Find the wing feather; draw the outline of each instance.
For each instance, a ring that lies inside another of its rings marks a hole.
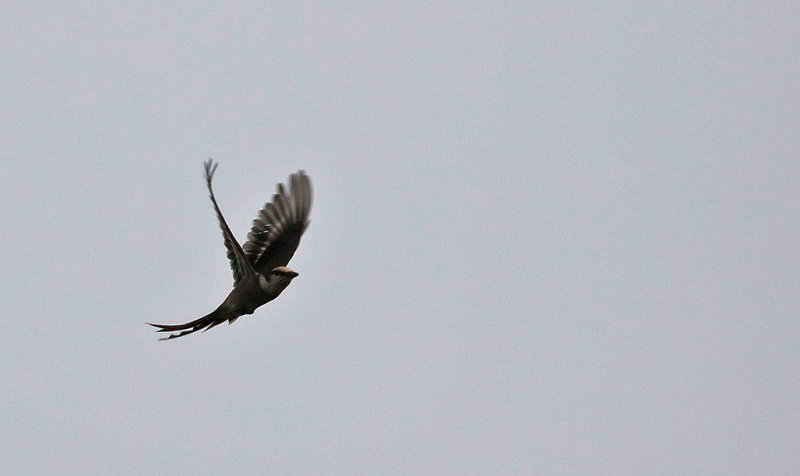
[[[215,198],[212,187],[212,180],[218,165],[213,163],[212,159],[204,163],[205,169],[205,177],[210,195],[219,223],[220,228],[223,234],[224,240],[234,279],[234,286],[246,276],[254,273],[253,267],[242,248],[236,240],[225,220]]]
[[[311,204],[311,185],[310,180],[303,170],[290,176],[288,189],[282,184],[277,185],[277,193],[272,197],[272,201],[265,204],[254,221],[246,243],[243,247],[244,252],[255,270],[262,272],[270,271],[278,266],[286,266],[292,257],[308,224],[308,220]]]

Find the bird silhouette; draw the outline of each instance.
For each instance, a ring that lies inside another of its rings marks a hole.
[[[276,298],[299,274],[287,267],[309,223],[308,218],[311,206],[312,196],[310,178],[302,171],[290,175],[288,194],[284,184],[278,184],[276,194],[272,196],[272,201],[265,204],[254,221],[246,243],[240,246],[227,224],[215,198],[212,186],[212,180],[218,164],[209,159],[204,165],[206,183],[222,232],[234,280],[234,288],[219,307],[207,315],[184,324],[169,325],[147,323],[162,332],[177,332],[159,340],[168,340],[190,334],[199,330],[208,330],[225,321],[232,323],[243,314],[251,314],[259,307]]]

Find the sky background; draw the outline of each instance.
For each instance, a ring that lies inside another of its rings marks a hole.
[[[800,331],[798,285],[800,262],[800,6],[795,2],[341,2],[31,2],[6,4],[0,22],[0,120],[4,342],[0,349],[0,459],[8,474],[794,474],[800,466]],[[280,298],[231,325],[164,343],[145,322],[181,323],[207,314],[224,299],[233,283],[220,232],[202,178],[202,161],[219,160],[214,189],[232,231],[242,243],[257,212],[292,171],[306,169],[315,187],[310,226],[290,266],[301,274]]]

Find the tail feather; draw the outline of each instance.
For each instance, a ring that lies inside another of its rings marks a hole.
[[[211,313],[198,319],[182,324],[170,325],[147,323],[152,326],[158,328],[157,332],[168,332],[183,331],[176,334],[172,334],[158,340],[169,340],[193,333],[200,330],[205,331],[214,327],[226,321],[232,322],[240,316],[231,316],[226,312],[221,309],[217,309]]]

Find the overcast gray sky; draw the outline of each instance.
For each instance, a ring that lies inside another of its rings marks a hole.
[[[0,459],[8,474],[793,474],[800,465],[800,327],[797,290],[800,265],[800,6],[795,2],[467,2],[255,2],[11,2],[0,17],[0,111],[4,343],[0,348]],[[311,224],[290,266],[301,274],[279,299],[231,325],[164,343],[145,322],[181,323],[211,312],[229,292],[233,278],[202,176],[202,162],[211,156],[220,162],[214,185],[221,208],[241,242],[257,212],[292,171],[306,169],[315,187]]]

